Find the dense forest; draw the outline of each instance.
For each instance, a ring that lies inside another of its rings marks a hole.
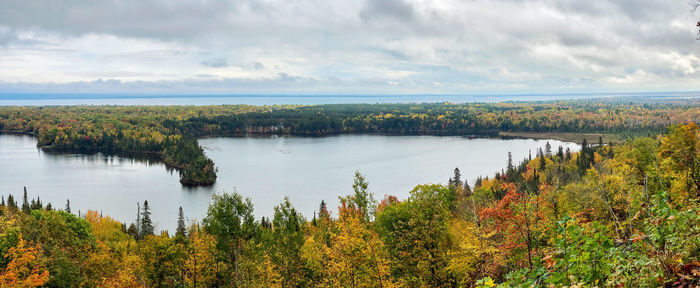
[[[177,231],[155,233],[147,201],[142,204],[134,224],[122,223],[92,210],[81,216],[71,213],[69,201],[63,208],[43,204],[39,198],[30,200],[26,193],[21,201],[8,196],[0,204],[0,287],[553,287],[695,287],[700,284],[700,209],[700,128],[695,124],[671,125],[660,136],[636,137],[620,144],[606,145],[600,140],[583,143],[580,153],[547,145],[526,159],[516,159],[504,154],[504,170],[490,177],[479,177],[472,188],[457,168],[446,183],[415,186],[407,200],[375,192],[360,173],[356,173],[352,194],[342,197],[340,207],[327,207],[323,201],[312,218],[303,218],[286,198],[275,207],[274,217],[255,219],[253,203],[236,193],[215,195],[204,220],[188,225],[180,208]],[[680,108],[651,112],[638,107],[639,114],[657,115],[636,124],[686,117]],[[103,109],[99,108],[55,108],[60,109]],[[340,191],[351,188],[335,187]]]
[[[664,131],[665,127],[674,123],[700,122],[700,101],[696,99],[671,99],[637,100],[631,99],[521,103],[419,104],[345,104],[310,106],[259,106],[237,105],[207,106],[168,106],[164,107],[142,106],[96,106],[0,107],[0,132],[30,133],[37,137],[39,146],[49,150],[89,153],[99,152],[137,157],[152,157],[180,171],[180,182],[186,185],[205,185],[215,183],[217,170],[197,142],[196,137],[268,135],[321,136],[348,133],[376,133],[406,135],[466,135],[497,136],[499,132],[608,133],[622,139],[637,136],[654,135]]]

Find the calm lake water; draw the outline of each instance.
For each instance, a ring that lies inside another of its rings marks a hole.
[[[380,103],[437,103],[441,102],[462,103],[471,103],[476,102],[489,103],[507,101],[547,101],[569,99],[608,98],[615,97],[664,97],[668,96],[681,97],[698,97],[700,93],[696,92],[651,92],[629,93],[591,93],[569,94],[532,94],[510,95],[182,95],[99,94],[23,93],[4,93],[0,91],[0,106],[85,105],[211,105],[234,104],[264,105],[285,104],[295,104],[312,105],[323,104]]]
[[[414,185],[432,183],[445,183],[457,166],[472,184],[478,175],[490,176],[505,167],[507,151],[511,151],[516,162],[526,157],[529,151],[544,147],[546,140],[465,138],[460,137],[352,135],[317,138],[286,137],[266,138],[219,138],[199,139],[207,154],[215,161],[219,170],[217,183],[211,187],[187,188],[180,185],[177,173],[168,170],[161,164],[111,156],[46,153],[37,148],[35,138],[29,136],[0,134],[0,191],[3,195],[12,194],[21,202],[23,185],[27,187],[30,198],[40,197],[43,202],[62,209],[69,198],[74,213],[91,209],[100,210],[120,221],[129,223],[136,220],[136,202],[149,201],[156,229],[175,230],[178,206],[182,206],[188,221],[201,220],[204,216],[213,193],[236,191],[253,200],[256,217],[272,216],[274,207],[287,195],[295,207],[310,219],[322,199],[328,202],[330,207],[338,207],[338,197],[352,193],[353,172],[357,170],[366,175],[370,190],[378,200],[387,195],[394,195],[404,200]],[[549,140],[554,149],[560,145],[578,151],[579,145]]]

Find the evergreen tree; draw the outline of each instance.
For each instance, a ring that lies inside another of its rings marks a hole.
[[[544,171],[544,170],[546,167],[546,161],[544,156],[540,156],[539,161],[539,167],[540,171]]]
[[[6,205],[5,201],[4,196],[0,196],[2,198],[2,202],[0,203],[0,207],[5,207]]]
[[[598,148],[603,147],[604,143],[603,145],[603,141],[602,136],[599,136],[598,147],[600,147]]]
[[[547,140],[545,147],[545,156],[550,157],[552,155],[552,151],[550,143]]]
[[[70,203],[70,201],[68,198],[66,204],[65,208],[65,212],[69,213],[73,213],[71,211]]]
[[[571,152],[569,147],[567,147],[566,150],[565,154],[565,158],[566,160],[570,160],[571,158]]]
[[[12,194],[11,194],[9,195],[8,196],[8,200],[7,205],[10,210],[16,211],[17,209],[17,205]]]
[[[468,183],[467,179],[465,179],[463,188],[463,192],[465,196],[471,196],[472,192],[470,185]]]
[[[561,145],[558,147],[557,156],[560,160],[563,159],[564,159],[564,151],[562,146]]]
[[[532,161],[531,150],[529,150],[528,153],[528,162]]]
[[[31,210],[29,204],[27,194],[27,190],[25,185],[24,189],[23,202],[21,209],[23,212],[28,214],[30,211]]]
[[[181,206],[179,208],[177,225],[176,236],[186,237],[186,230],[184,216],[183,210]]]
[[[141,215],[141,232],[140,230],[142,237],[144,237],[150,235],[154,235],[154,228],[152,224],[152,221],[150,217],[151,213],[148,204],[147,200],[145,200]]]
[[[322,200],[319,207],[319,218],[322,219],[329,219],[330,217],[330,215],[327,209],[327,206],[324,200]]]
[[[507,155],[507,172],[510,173],[513,169],[514,171],[514,166],[512,157],[512,153],[509,151]]]
[[[454,169],[454,174],[453,178],[450,179],[449,186],[456,187],[460,187],[462,184],[461,177],[461,173],[459,169],[457,168]]]
[[[46,206],[46,211],[52,211],[53,209],[52,205],[50,204],[52,203],[48,203]]]

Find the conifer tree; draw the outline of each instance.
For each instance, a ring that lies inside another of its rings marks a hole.
[[[11,193],[9,196],[8,194],[8,201],[7,205],[10,210],[16,211],[17,209],[17,205],[15,199],[14,201],[14,197]]]
[[[28,214],[30,212],[30,208],[27,195],[27,190],[25,185],[24,189],[23,202],[21,209],[23,212]]]
[[[150,235],[154,235],[154,228],[152,224],[152,221],[150,217],[151,213],[148,204],[147,200],[145,200],[141,215],[141,233],[142,237],[144,237]]]
[[[471,187],[470,186],[467,180],[468,179],[465,179],[463,188],[463,192],[465,196],[470,196],[472,193]]]
[[[550,157],[552,155],[552,151],[550,143],[547,140],[545,147],[545,156]]]
[[[4,207],[6,206],[4,196],[1,196],[2,200],[1,204],[0,202],[0,207]]]
[[[454,169],[454,174],[453,179],[452,177],[449,183],[448,183],[449,185],[454,187],[458,187],[462,185],[461,177],[461,173],[459,169],[457,168]]]
[[[177,228],[176,232],[176,236],[186,237],[186,230],[184,216],[183,210],[181,206],[179,208],[178,217]]]
[[[514,172],[514,166],[512,157],[512,153],[509,151],[507,155],[508,155],[507,162],[507,167],[506,171],[508,178],[511,178]]]
[[[558,147],[557,156],[560,160],[563,159],[564,159],[564,151],[562,146],[561,145]]]
[[[73,213],[71,211],[70,203],[70,201],[68,198],[66,204],[65,208],[65,212],[69,213]]]

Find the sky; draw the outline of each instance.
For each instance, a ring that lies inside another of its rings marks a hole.
[[[94,93],[304,94],[453,94],[554,93],[645,91],[700,91],[700,46],[695,25],[700,17],[700,10],[693,14],[686,0],[284,0],[237,1],[182,0],[156,1],[130,0],[0,0],[0,93],[31,92]]]

